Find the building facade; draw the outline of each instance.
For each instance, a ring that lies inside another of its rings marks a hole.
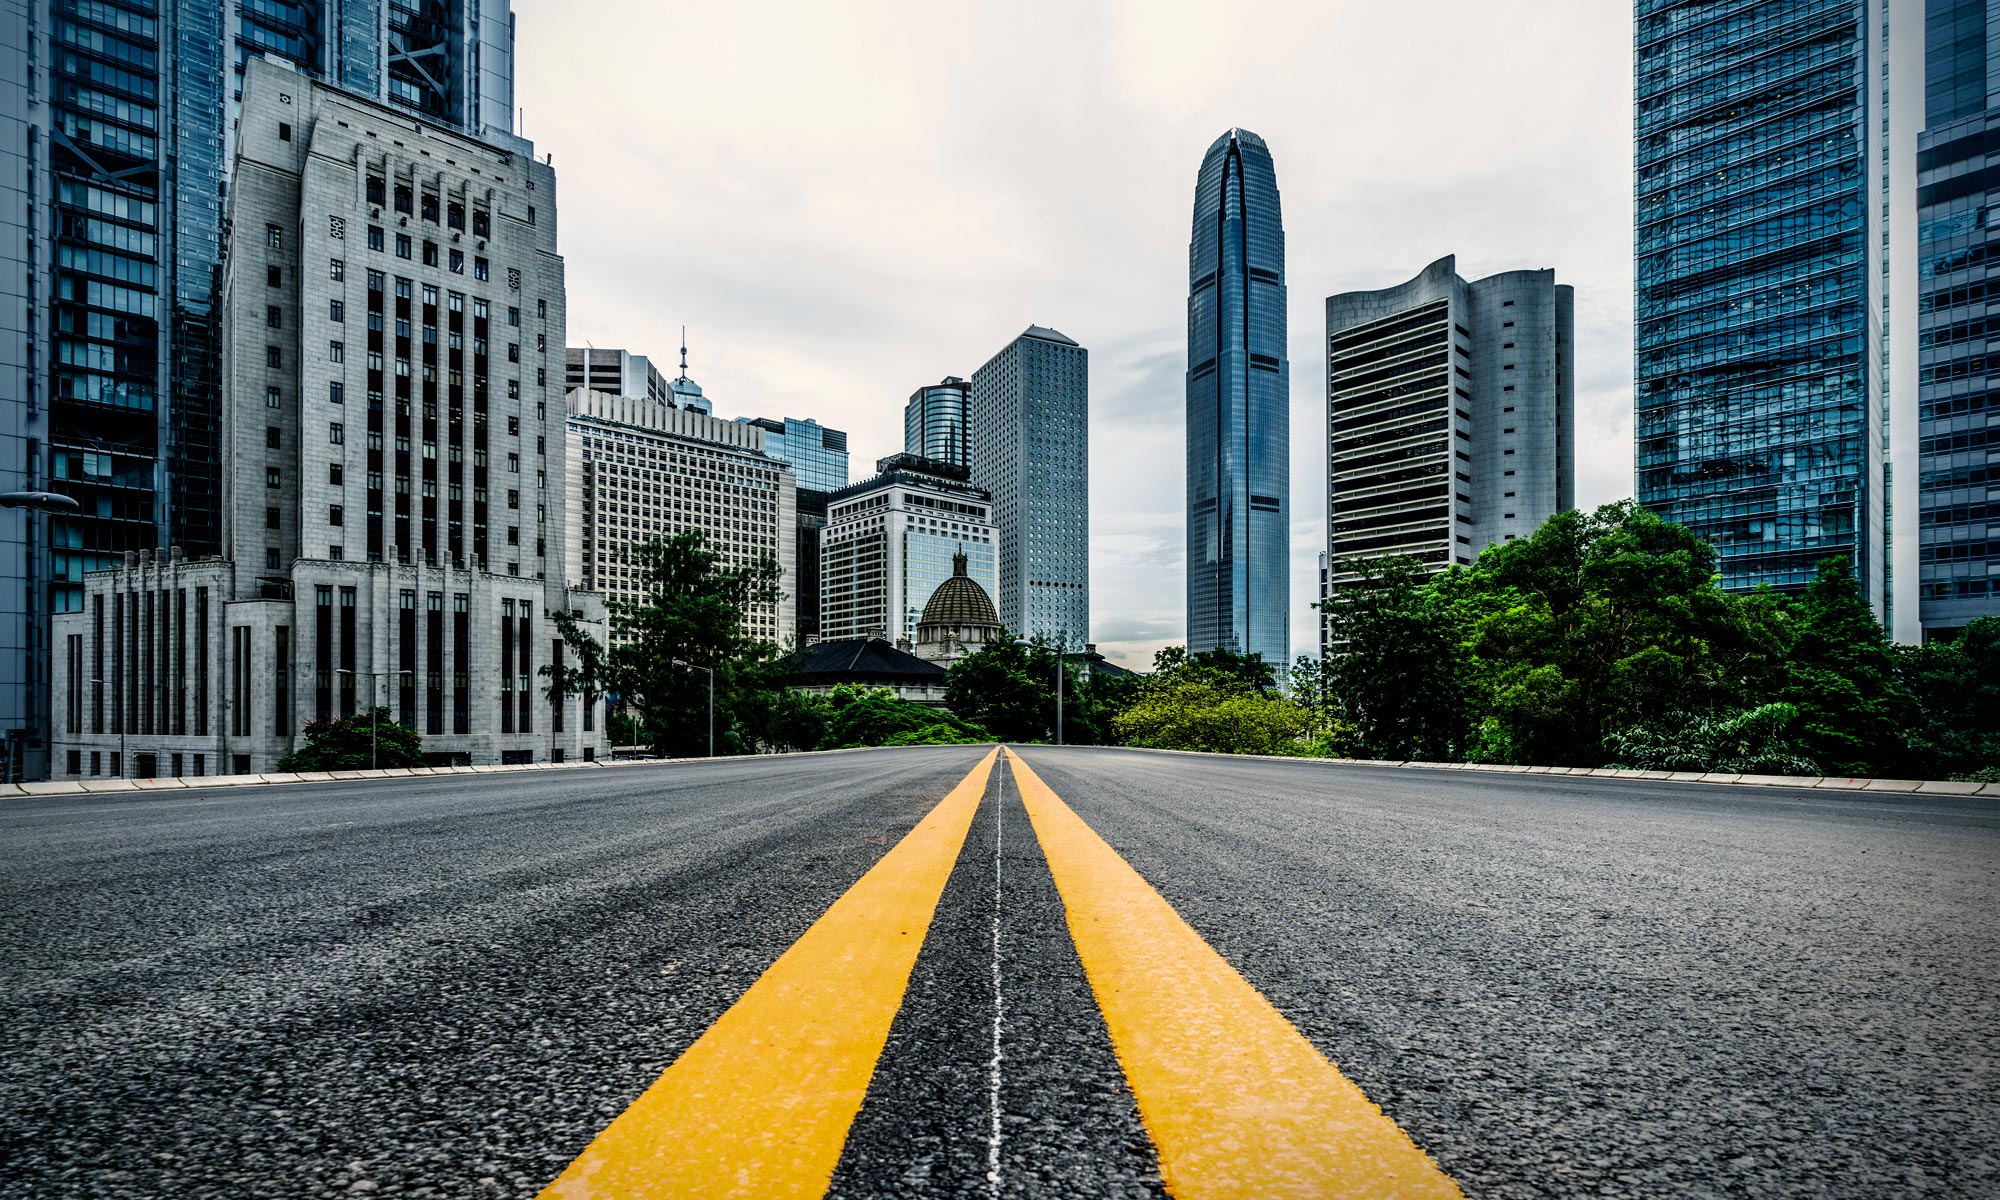
[[[573,549],[566,577],[583,590],[601,594],[611,603],[633,603],[643,599],[643,570],[635,551],[644,544],[688,532],[699,532],[727,566],[749,566],[768,556],[779,564],[784,599],[753,607],[746,616],[746,633],[765,641],[787,645],[795,630],[796,546],[795,480],[787,465],[764,454],[762,429],[647,400],[578,390],[568,395],[567,451],[573,485],[566,505],[568,540]]]
[[[847,486],[849,479],[847,432],[824,427],[812,419],[785,418],[781,419],[738,417],[736,422],[754,425],[763,431],[763,449],[768,456],[791,465],[799,487],[824,492],[831,492]]]
[[[906,404],[904,415],[904,452],[910,454],[970,468],[970,384],[960,377],[947,376],[937,384],[924,386],[913,392]]]
[[[1550,516],[1574,507],[1574,332],[1572,288],[1556,283],[1553,270],[1513,271],[1467,283],[1449,255],[1395,288],[1339,294],[1326,299],[1328,374],[1328,576],[1321,582],[1335,591],[1356,579],[1355,564],[1384,557],[1414,558],[1432,570],[1470,562],[1488,545],[1533,534]]]
[[[1054,329],[1032,325],[974,373],[971,389],[971,482],[992,494],[993,520],[999,531],[998,588],[993,594],[1002,623],[1018,636],[1077,646],[1089,641],[1090,602],[1088,442],[1088,351]]]
[[[1717,548],[1724,587],[1802,588],[1828,556],[1848,560],[1880,617],[1888,609],[1887,504],[1885,481],[1887,234],[1887,15],[1884,0],[1689,7],[1666,0],[1637,0],[1635,85],[1635,489],[1639,503],[1689,528]]]
[[[549,699],[540,670],[565,658],[549,614],[565,610],[601,630],[601,601],[565,587],[560,362],[565,312],[553,169],[527,155],[422,124],[400,109],[348,95],[267,60],[248,62],[222,283],[222,557],[132,551],[118,567],[86,575],[82,607],[56,617],[59,775],[265,771],[298,743],[307,722],[359,712],[372,697],[419,731],[434,762],[521,762],[594,756],[601,713],[570,696]]]
[[[1217,138],[1205,155],[1197,180],[1189,258],[1188,349],[1186,381],[1187,623],[1189,652],[1218,649],[1258,654],[1281,670],[1290,661],[1289,388],[1284,232],[1272,158],[1261,136],[1234,128]]]
[[[1989,303],[2000,303],[2000,68],[1988,56],[2000,52],[2000,12],[1981,0],[1928,0],[1926,7],[1924,128],[1917,139],[1918,379],[1918,619],[1924,639],[1952,636],[1972,620],[2000,614],[2000,546],[1992,527],[2000,522],[2000,470],[1988,464],[2000,446],[2000,399],[1994,391],[2000,368],[1988,350]]]
[[[648,357],[620,349],[599,349],[592,347],[567,347],[565,355],[565,391],[584,390],[617,396],[645,398],[660,404],[673,404],[673,395],[669,382]]]
[[[876,476],[830,494],[822,544],[820,637],[826,641],[880,638],[895,644],[911,644],[926,604],[944,580],[953,576],[953,557],[963,552],[968,562],[967,574],[992,594],[997,585],[997,537],[990,494],[970,483],[965,469],[904,454],[878,460]]]

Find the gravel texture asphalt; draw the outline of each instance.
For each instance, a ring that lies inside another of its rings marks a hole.
[[[10,801],[0,818],[0,1196],[524,1196],[542,1187],[979,760],[981,747],[941,747],[567,772]],[[1021,756],[1222,954],[1475,1196],[2000,1196],[2000,805],[1980,801],[1424,771],[1029,746]],[[995,980],[1000,1009],[998,1182],[1003,1196],[1159,1196],[1159,1178],[1011,777],[997,768],[931,928],[832,1187],[839,1197],[992,1195]]]

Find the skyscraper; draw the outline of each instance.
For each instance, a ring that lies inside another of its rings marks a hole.
[[[1232,128],[1210,145],[1197,178],[1189,259],[1188,348],[1186,385],[1187,633],[1190,652],[1221,648],[1259,655],[1282,671],[1289,662],[1289,396],[1284,236],[1272,158],[1261,136]]]
[[[960,466],[970,466],[969,437],[970,383],[956,376],[947,376],[937,384],[921,387],[911,394],[905,408],[905,452]]]
[[[824,492],[837,490],[848,485],[849,468],[846,432],[823,426],[814,419],[737,417],[737,423],[753,425],[764,431],[763,452],[771,458],[791,464],[799,487]]]
[[[2000,12],[1983,0],[1929,0],[1926,10],[1924,128],[1917,141],[1918,295],[1918,617],[1925,639],[1953,633],[1978,617],[2000,614],[2000,544],[1988,535],[1995,510],[1989,501],[2000,496],[2000,468],[1988,465],[1990,447],[2000,447],[2000,402],[1990,399],[2000,368],[1988,348],[1988,300],[2000,295],[2000,217],[1993,198],[2000,193],[2000,71],[1989,67],[1988,53],[2000,49]]]
[[[1724,587],[1798,588],[1812,580],[1819,561],[1833,555],[1849,561],[1879,616],[1887,606],[1884,463],[1886,243],[1886,49],[1884,0],[1692,7],[1669,0],[1638,0],[1636,11],[1635,383],[1636,489],[1640,504],[1687,526],[1718,549]]]
[[[1053,329],[1032,325],[974,373],[971,388],[971,480],[992,494],[993,521],[999,532],[996,602],[1002,624],[1014,635],[1080,646],[1089,641],[1088,353],[1080,344]]]
[[[1322,587],[1336,591],[1355,578],[1351,563],[1390,556],[1415,558],[1434,570],[1471,560],[1489,544],[1532,534],[1549,517],[1574,506],[1574,392],[1572,288],[1556,283],[1553,270],[1507,272],[1469,283],[1458,276],[1449,255],[1398,287],[1330,296],[1326,302],[1328,377],[1328,543]]]
[[[880,638],[893,642],[912,641],[926,605],[941,583],[954,575],[954,557],[965,554],[970,563],[969,574],[990,592],[995,582],[997,536],[989,494],[968,482],[963,468],[902,453],[878,460],[876,476],[831,493],[822,543],[820,638],[827,641]]]

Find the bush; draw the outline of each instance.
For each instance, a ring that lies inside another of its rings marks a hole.
[[[1609,735],[1605,741],[1614,767],[1644,770],[1694,771],[1754,774],[1816,776],[1822,771],[1812,759],[1799,752],[1788,735],[1800,712],[1790,704],[1772,703],[1742,712],[1686,714],[1672,720]]]
[[[365,712],[333,720],[312,722],[304,728],[304,745],[279,759],[274,770],[285,772],[368,769],[372,764],[384,768],[404,768],[424,765],[419,732],[392,720],[387,707],[377,707],[373,714],[373,747],[371,752],[371,715]]]

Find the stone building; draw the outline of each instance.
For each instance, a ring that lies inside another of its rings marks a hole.
[[[953,555],[953,574],[938,586],[927,603],[916,630],[915,654],[926,661],[947,664],[976,653],[1002,633],[1003,627],[990,596],[968,573],[968,556],[962,552]]]
[[[602,600],[565,587],[561,423],[565,300],[552,167],[316,82],[277,63],[248,62],[222,282],[222,557],[189,560],[176,551],[129,554],[117,568],[87,574],[81,608],[55,621],[55,776],[268,772],[310,721],[365,711],[371,698],[420,732],[433,762],[491,763],[594,758],[601,714],[572,695],[549,700],[541,670],[564,657],[550,614],[565,610],[601,630]]]

